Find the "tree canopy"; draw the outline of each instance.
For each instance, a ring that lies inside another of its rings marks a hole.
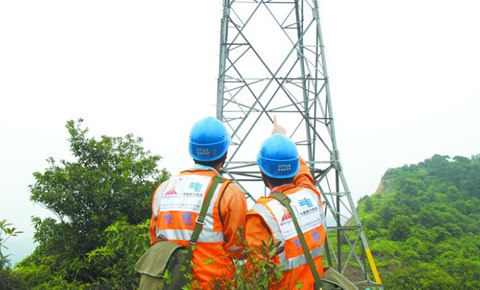
[[[386,289],[480,289],[480,156],[465,157],[457,156],[453,158],[441,155],[435,155],[422,162],[388,170],[382,180],[382,192],[363,198],[358,204],[358,212],[374,256],[378,263],[381,276]]]
[[[73,161],[61,160],[57,163],[53,157],[48,158],[49,167],[43,172],[34,172],[36,182],[30,186],[32,200],[50,210],[57,218],[44,218],[34,217],[35,233],[34,238],[38,246],[32,255],[20,263],[16,273],[24,277],[28,285],[42,285],[50,287],[64,285],[81,285],[87,283],[94,285],[106,281],[120,260],[130,257],[128,261],[132,263],[142,252],[148,245],[148,226],[145,230],[145,222],[151,216],[150,205],[153,190],[170,175],[165,169],[159,171],[157,164],[161,158],[157,155],[153,155],[142,147],[142,139],[129,134],[124,137],[101,136],[99,140],[87,136],[88,128],[84,127],[81,119],[77,121],[68,121],[66,127],[69,133],[70,150],[73,156]],[[124,237],[125,230],[134,234],[130,237]],[[132,284],[133,272],[128,276]],[[142,237],[142,242],[138,241],[137,236]]]

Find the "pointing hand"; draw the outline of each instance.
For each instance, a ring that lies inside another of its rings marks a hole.
[[[273,127],[272,134],[278,133],[281,134],[285,135],[286,133],[286,129],[280,125],[278,125],[277,120],[275,115],[273,118]]]

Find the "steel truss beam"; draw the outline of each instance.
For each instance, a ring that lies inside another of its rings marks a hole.
[[[261,143],[267,136],[275,114],[282,126],[286,127],[289,136],[296,143],[300,153],[308,163],[316,184],[321,191],[326,211],[328,240],[326,254],[328,265],[334,267],[360,286],[376,286],[383,288],[343,173],[336,142],[333,113],[318,8],[317,0],[288,0],[264,1],[246,0],[242,1],[224,0],[220,40],[220,54],[217,99],[217,117],[224,122],[232,133],[232,143],[223,173],[238,183],[245,192],[251,203],[265,193],[259,170],[254,159]]]

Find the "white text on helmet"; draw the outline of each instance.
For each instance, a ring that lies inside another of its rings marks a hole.
[[[277,170],[281,172],[284,171],[290,171],[291,169],[291,164],[280,164],[277,166]]]
[[[202,148],[204,149],[197,148],[196,151],[197,155],[210,155],[209,149],[207,148]]]

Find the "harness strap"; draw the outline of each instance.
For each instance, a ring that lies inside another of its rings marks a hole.
[[[226,179],[218,175],[216,175],[213,179],[212,183],[207,193],[201,209],[199,215],[196,220],[196,224],[189,242],[190,245],[196,245],[202,228],[204,223],[205,217],[209,206],[213,196],[214,191],[215,191],[218,184],[223,182]]]

